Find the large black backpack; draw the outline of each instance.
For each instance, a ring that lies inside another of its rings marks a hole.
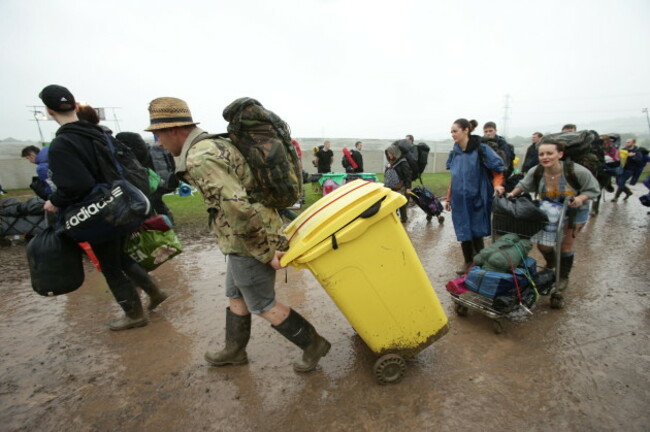
[[[405,159],[408,163],[411,173],[411,182],[417,179],[420,177],[419,172],[419,162],[418,164],[419,154],[418,147],[414,145],[409,141],[405,139],[394,141],[393,145],[397,146],[400,150],[401,154]]]
[[[113,167],[116,172],[117,176],[106,175],[106,179],[110,181],[122,178],[129,182],[149,197],[153,191],[151,189],[149,179],[149,169],[143,166],[129,147],[108,133],[104,133],[105,141],[102,145],[106,148],[113,163]],[[113,170],[106,170],[109,172]]]
[[[597,132],[592,130],[584,130],[576,132],[564,132],[545,135],[538,143],[537,147],[550,141],[558,141],[564,143],[565,147],[564,156],[563,160],[577,163],[588,169],[594,177],[600,180],[604,169],[604,153],[602,149],[602,143]]]
[[[179,185],[179,181],[175,174],[175,163],[172,155],[165,149],[157,145],[150,146],[149,150],[153,164],[155,170],[161,178],[161,183],[162,187],[165,192],[173,192]]]
[[[116,180],[124,179],[141,191],[148,197],[152,194],[149,178],[149,169],[142,166],[133,152],[123,143],[116,139],[109,132],[104,132],[102,138],[93,139],[92,143],[96,154],[100,178],[95,180],[101,183],[110,183]],[[61,135],[64,139],[66,135]]]
[[[564,156],[575,161],[575,157],[580,155],[581,153],[590,152],[592,143],[598,139],[598,135],[595,131],[583,130],[584,131],[572,132],[563,132],[544,135],[538,143],[537,147],[550,141],[557,141],[563,143],[565,146]]]
[[[422,142],[417,144],[418,154],[418,174],[419,178],[423,173],[428,163],[428,156],[430,152],[430,147],[425,143]]]
[[[481,137],[481,142],[489,146],[502,160],[507,171],[510,166],[512,161],[510,161],[506,153],[499,146],[498,142],[494,139],[485,137]],[[485,156],[481,155],[483,161]],[[481,148],[478,152],[482,152]]]

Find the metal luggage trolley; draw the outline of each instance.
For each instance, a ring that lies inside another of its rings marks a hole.
[[[559,214],[556,221],[546,222],[533,221],[518,219],[501,214],[492,213],[491,223],[492,233],[492,242],[502,235],[510,233],[516,234],[521,238],[530,240],[534,243],[541,241],[550,246],[554,246],[556,251],[555,274],[555,282],[544,290],[538,290],[539,296],[550,296],[550,304],[552,308],[557,309],[562,308],[564,304],[563,296],[555,290],[559,282],[560,251],[563,238],[563,229],[568,201],[566,199],[559,209]],[[520,303],[507,310],[497,310],[493,305],[493,300],[476,293],[470,291],[460,294],[450,294],[455,304],[455,312],[460,316],[467,316],[470,309],[492,319],[494,332],[500,335],[505,329],[503,322],[519,310],[523,309],[528,313],[532,314],[528,308]],[[545,268],[538,265],[539,270]],[[560,203],[555,203],[559,207]]]

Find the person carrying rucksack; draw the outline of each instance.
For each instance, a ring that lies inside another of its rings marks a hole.
[[[388,162],[384,176],[384,184],[391,189],[404,195],[408,200],[411,189],[412,175],[411,169],[402,151],[395,142],[384,151]],[[399,210],[401,223],[405,223],[408,221],[407,212],[407,204],[404,204]]]
[[[557,289],[563,292],[568,286],[568,279],[574,263],[574,246],[575,238],[589,218],[589,201],[598,197],[600,192],[598,181],[587,168],[571,161],[561,161],[564,155],[565,145],[561,142],[548,139],[542,142],[538,149],[538,153],[540,164],[529,171],[526,176],[507,197],[514,197],[524,192],[538,195],[544,200],[561,203],[569,199],[567,212],[571,212],[563,229],[561,251],[557,251],[551,246],[541,244],[546,243],[552,244],[556,239],[546,242],[541,238],[538,244],[538,248],[546,260],[546,267],[554,268],[556,260],[556,253],[560,252],[560,280]]]
[[[471,264],[474,256],[484,248],[483,238],[491,234],[490,218],[494,193],[503,194],[505,190],[503,184],[504,179],[503,174],[505,168],[503,160],[486,144],[481,143],[481,136],[471,134],[478,124],[477,120],[469,120],[462,118],[454,122],[451,129],[451,135],[454,141],[454,146],[449,155],[446,166],[451,172],[451,181],[448,189],[445,209],[452,212],[452,219],[456,236],[461,245],[465,265],[456,272],[463,275]]]
[[[636,144],[636,138],[631,138],[626,141],[623,150],[627,151],[627,158],[621,175],[617,176],[616,182],[618,187],[612,202],[616,202],[621,194],[625,192],[626,196],[623,200],[627,200],[633,193],[626,185],[627,181],[634,178],[637,173],[640,174],[647,161],[644,154]]]
[[[47,108],[47,112],[60,126],[50,146],[49,159],[49,166],[56,189],[44,204],[44,210],[51,212],[64,212],[66,207],[83,201],[84,197],[99,183],[108,183],[114,179],[107,178],[106,168],[101,166],[111,160],[104,132],[101,128],[77,117],[75,98],[67,88],[56,85],[49,85],[42,90],[39,96]],[[92,249],[100,264],[102,272],[113,295],[126,315],[109,323],[110,330],[123,330],[147,325],[149,321],[143,309],[134,281],[150,296],[149,310],[154,309],[167,298],[167,294],[160,290],[151,278],[124,250],[126,235],[112,237],[105,241],[97,242],[90,242]]]
[[[246,133],[245,126],[240,120],[248,113],[258,113],[260,118],[276,119],[268,122],[258,121],[259,131],[266,130],[270,137],[283,134],[281,145],[290,140],[286,133],[286,124],[252,99],[239,99],[224,109],[224,117],[228,122],[229,139],[221,135],[209,135],[197,126],[185,101],[171,97],[153,99],[149,105],[150,123],[146,130],[154,133],[161,145],[177,158],[177,176],[200,191],[210,215],[211,223],[220,250],[227,258],[225,289],[229,304],[226,313],[225,348],[219,351],[207,351],[204,356],[206,362],[216,366],[243,364],[248,362],[246,349],[251,333],[251,314],[259,315],[270,323],[276,331],[303,350],[302,359],[294,364],[294,370],[306,373],[315,369],[320,359],[330,351],[330,343],[316,332],[312,324],[288,306],[277,301],[275,290],[276,271],[281,269],[280,259],[289,245],[282,232],[283,223],[276,209],[262,202],[265,196],[252,196],[260,185],[258,178],[262,173],[253,171],[255,154],[246,158],[234,138],[241,143],[245,139],[239,133]]]
[[[483,125],[484,135],[484,140],[482,141],[488,143],[495,142],[496,144],[493,149],[497,152],[504,162],[506,169],[504,173],[506,179],[511,175],[514,169],[513,163],[515,156],[514,147],[510,144],[501,136],[497,134],[497,127],[495,122],[489,121]]]
[[[140,134],[133,132],[120,132],[114,137],[119,141],[128,147],[139,161],[142,166],[156,172],[151,154],[148,146]],[[149,197],[152,207],[157,214],[166,215],[173,222],[174,220],[172,212],[164,202],[162,198],[168,189],[163,181],[160,181],[156,190],[151,193]],[[176,176],[172,173],[170,173],[171,178]]]
[[[363,159],[361,152],[363,145],[362,141],[356,141],[354,148],[350,149],[344,148],[343,150],[342,165],[346,173],[360,173],[364,172]]]

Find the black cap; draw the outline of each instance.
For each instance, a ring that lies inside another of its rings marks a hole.
[[[57,85],[49,85],[42,90],[39,94],[39,97],[47,107],[56,112],[66,112],[75,109],[76,105],[74,97],[67,88]]]

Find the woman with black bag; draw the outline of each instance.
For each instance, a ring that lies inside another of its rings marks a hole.
[[[56,188],[44,205],[44,209],[49,212],[63,212],[67,207],[80,202],[100,183],[108,183],[118,177],[106,173],[116,173],[107,148],[95,143],[105,143],[106,138],[102,129],[86,121],[80,121],[77,116],[75,99],[67,88],[56,85],[51,85],[44,88],[39,96],[47,107],[47,111],[60,126],[50,146],[49,160],[52,180]],[[143,309],[134,281],[150,296],[150,311],[166,299],[167,295],[157,287],[149,275],[123,251],[126,235],[115,235],[103,241],[89,242],[101,266],[102,271],[109,287],[116,300],[125,312],[125,316],[109,323],[110,330],[123,330],[148,325],[148,318]]]

